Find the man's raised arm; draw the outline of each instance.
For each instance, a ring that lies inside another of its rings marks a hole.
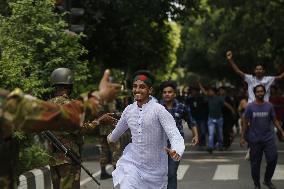
[[[275,80],[280,80],[284,78],[284,72],[281,73],[281,74],[275,77]]]
[[[203,94],[207,96],[208,94],[208,93],[199,80],[198,83],[199,87]]]
[[[233,53],[231,51],[227,51],[226,56],[229,63],[235,72],[244,79],[245,77],[245,73],[239,69],[237,65],[234,63],[233,57]]]

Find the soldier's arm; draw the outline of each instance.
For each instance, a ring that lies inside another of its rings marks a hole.
[[[97,131],[98,133],[98,127],[100,127],[106,125],[111,125],[115,128],[116,123],[117,125],[118,120],[114,118],[112,113],[109,113],[105,114],[96,119],[91,122],[85,122],[81,128],[80,127],[80,132],[83,134],[96,134]]]
[[[83,111],[82,103],[75,101],[69,104],[62,106],[42,101],[35,98],[31,96],[24,95],[19,89],[16,89],[5,98],[5,102],[2,108],[2,112],[0,128],[2,132],[2,137],[6,138],[7,137],[11,136],[14,131],[19,130],[30,132],[39,132],[45,130],[58,130],[62,128],[66,129],[66,127],[70,130],[80,127],[80,116]]]
[[[59,105],[47,102],[28,96],[24,96],[22,97],[13,97],[8,99],[7,104],[18,104],[15,108],[11,107],[9,114],[14,115],[13,120],[14,130],[20,130],[28,132],[40,132],[46,130],[69,131],[76,130],[80,130],[83,132],[94,131],[96,127],[100,125],[100,122],[107,122],[107,121],[112,123],[117,121],[115,118],[111,119],[111,116],[101,116],[104,118],[99,118],[98,122],[93,122],[87,125],[83,124],[86,117],[96,117],[96,115],[99,111],[101,106],[100,104],[99,97],[94,96],[90,96],[82,101],[74,100],[69,103],[63,105]]]
[[[21,130],[29,132],[40,132],[44,130],[72,130],[79,129],[83,124],[85,117],[92,115],[96,115],[100,108],[100,104],[104,101],[112,100],[120,90],[120,85],[114,84],[108,82],[109,73],[108,69],[104,74],[99,86],[99,91],[94,93],[89,94],[80,101],[76,100],[64,105],[58,105],[40,100],[28,95],[25,95],[21,90],[17,89],[12,92],[5,97],[4,103],[1,103],[0,128],[0,137],[9,137],[16,130]]]
[[[11,123],[14,127],[14,130],[20,130],[28,132],[40,132],[44,130],[60,130],[64,131],[69,130],[75,130],[80,129],[83,125],[84,118],[90,114],[94,115],[99,111],[100,107],[98,99],[95,97],[91,97],[85,101],[81,101],[75,100],[67,104],[63,105],[58,105],[47,102],[31,97],[25,95],[23,96],[16,96],[8,98],[7,103],[7,109],[6,113],[12,117]],[[14,103],[16,106],[12,107]]]
[[[80,129],[80,133],[84,135],[91,134],[97,134],[98,130],[98,129],[100,125],[98,122],[85,122],[81,128]]]

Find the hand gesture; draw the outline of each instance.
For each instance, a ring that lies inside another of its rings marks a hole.
[[[108,114],[105,114],[100,117],[96,120],[93,122],[98,122],[100,126],[101,125],[109,125],[116,126],[116,125],[118,121],[118,120],[111,116],[114,114],[110,113],[106,113]]]
[[[227,51],[226,55],[227,59],[228,60],[232,60],[233,59],[233,55],[232,51]]]
[[[116,83],[110,83],[109,80],[110,74],[110,70],[106,69],[108,70],[105,70],[104,74],[100,82],[99,87],[99,94],[101,99],[105,101],[110,102],[114,100],[117,96],[121,89],[121,85]]]
[[[176,151],[166,147],[165,149],[168,154],[169,154],[171,158],[177,161],[179,161],[181,158],[179,154],[177,153],[176,152]]]
[[[241,136],[240,141],[240,146],[243,147],[244,147],[245,143],[246,145],[246,141],[243,136],[242,138]]]

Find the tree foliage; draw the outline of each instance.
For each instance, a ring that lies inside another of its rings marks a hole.
[[[196,1],[170,0],[160,0],[156,1],[148,0],[98,0],[94,1],[90,0],[86,0],[85,3],[87,28],[86,33],[87,37],[84,43],[89,51],[88,60],[95,59],[100,68],[113,68],[120,69],[125,73],[125,77],[129,78],[135,70],[142,68],[146,68],[151,70],[156,74],[160,76],[169,72],[169,67],[173,62],[176,46],[176,40],[173,34],[178,34],[173,26],[169,21],[170,17],[173,20],[179,20],[182,16],[186,14],[189,9]],[[95,71],[95,68],[90,68]]]
[[[66,30],[67,24],[63,21],[62,17],[54,12],[54,0],[18,0],[10,3],[11,16],[0,16],[0,42],[2,51],[0,63],[0,86],[10,89],[17,87],[21,88],[25,91],[39,97],[47,97],[51,90],[49,80],[51,72],[56,68],[61,67],[67,67],[74,71],[75,75],[75,93],[82,90],[82,84],[87,78],[87,62],[78,60],[86,51],[79,42],[81,36],[70,33]]]
[[[284,2],[281,0],[246,1],[242,0],[230,1],[221,0],[223,1],[203,0],[199,7],[200,10],[198,16],[192,16],[187,19],[182,30],[182,44],[178,51],[178,61],[179,65],[192,71],[218,78],[226,77],[231,79],[235,79],[230,68],[226,63],[225,54],[228,49],[233,51],[236,62],[243,71],[251,73],[256,63],[262,63],[266,65],[270,72],[276,73],[283,68],[284,36],[284,16]]]
[[[75,93],[81,92],[86,87],[85,83],[88,76],[87,62],[79,59],[87,52],[80,43],[81,35],[77,35],[66,30],[68,27],[66,23],[62,18],[62,15],[59,15],[54,12],[54,0],[5,0],[6,3],[9,2],[9,7],[1,3],[0,10],[0,45],[1,49],[0,70],[0,84],[1,88],[11,89],[18,87],[29,93],[41,98],[47,98],[51,92],[50,75],[55,68],[62,67],[69,67],[75,74],[75,83],[74,85]],[[20,142],[20,161],[18,171],[22,172],[37,167],[48,164],[48,155],[41,147],[39,143],[35,143],[33,135],[25,134],[18,132],[13,136]]]

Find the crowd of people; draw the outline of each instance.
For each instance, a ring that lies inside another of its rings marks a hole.
[[[257,64],[255,72],[256,76],[245,74],[243,75],[247,84],[244,88],[235,88],[222,86],[217,88],[215,87],[205,87],[197,80],[198,86],[188,86],[179,93],[177,85],[174,81],[168,81],[162,82],[160,86],[161,100],[155,100],[163,106],[174,118],[177,127],[182,137],[184,137],[182,120],[186,122],[193,134],[192,145],[199,145],[199,149],[203,150],[206,149],[211,154],[216,148],[220,151],[229,150],[235,136],[239,134],[242,138],[240,143],[243,147],[245,140],[248,144],[252,173],[252,177],[256,188],[260,188],[259,174],[262,152],[257,151],[262,149],[265,153],[268,165],[265,176],[264,184],[271,188],[275,188],[271,181],[277,161],[277,152],[275,142],[273,137],[268,141],[264,140],[264,144],[260,145],[250,138],[248,133],[256,132],[260,139],[268,134],[274,137],[274,129],[272,133],[267,129],[262,129],[262,127],[272,129],[272,123],[276,126],[279,140],[283,142],[283,123],[284,97],[281,89],[274,80],[278,80],[282,79],[282,74],[278,77],[268,77],[268,80],[264,75],[264,67]],[[266,110],[261,109],[257,111],[268,111],[269,113],[263,112],[267,117],[260,117],[255,127],[254,117],[249,117],[247,106],[254,103],[264,104],[269,103],[271,108]],[[168,179],[167,188],[177,188],[176,174],[178,169],[179,161],[174,161],[169,155],[168,160]],[[123,173],[116,170],[114,175],[119,174],[119,178],[114,179],[115,185],[121,183],[124,177],[128,181]],[[259,85],[264,87],[263,96],[257,94]],[[139,181],[136,177],[134,183],[147,183],[145,180]],[[269,150],[263,150],[263,148],[267,143]],[[121,188],[131,188],[129,182],[127,186]],[[137,171],[136,175],[144,174]],[[134,101],[138,101],[137,100],[134,93]],[[169,142],[168,147],[172,146]],[[274,109],[276,113],[273,113]]]
[[[121,86],[109,82],[109,71],[106,71],[99,86],[99,91],[85,94],[78,100],[70,99],[73,83],[73,72],[67,68],[59,68],[53,71],[51,75],[52,85],[54,89],[54,96],[48,103],[24,94],[18,89],[12,92],[0,90],[0,128],[1,150],[5,150],[5,146],[10,145],[12,133],[16,130],[38,133],[45,130],[51,130],[63,144],[72,149],[80,156],[83,142],[82,136],[91,133],[96,133],[99,138],[102,149],[100,158],[101,172],[100,179],[113,179],[114,186],[118,185],[122,189],[142,188],[149,189],[177,189],[177,171],[185,148],[184,133],[184,122],[192,133],[191,145],[198,146],[200,150],[207,150],[211,154],[216,150],[222,151],[229,150],[236,134],[240,134],[241,147],[248,143],[253,182],[256,189],[260,189],[260,166],[263,152],[266,156],[267,166],[263,184],[272,189],[276,188],[271,181],[277,162],[277,151],[272,123],[277,127],[279,140],[283,140],[284,136],[283,126],[284,116],[284,97],[282,89],[275,81],[284,78],[284,72],[278,76],[265,76],[265,69],[263,65],[259,64],[255,66],[254,74],[250,75],[241,71],[234,62],[232,51],[227,51],[227,59],[231,67],[247,84],[245,88],[231,88],[223,86],[217,87],[212,86],[204,87],[200,81],[196,81],[196,86],[188,86],[180,91],[176,82],[171,80],[161,82],[159,90],[161,99],[153,97],[154,76],[147,70],[140,70],[134,73],[132,80],[132,97],[128,96],[118,101],[117,96]],[[76,165],[61,152],[56,149],[51,144],[48,148],[51,157],[50,164],[52,182],[55,189],[75,189],[80,188],[80,167]],[[6,164],[0,172],[0,188],[17,188],[10,164]],[[106,170],[106,166],[110,161],[113,165],[114,171],[110,175]],[[9,160],[9,155],[1,153],[1,159]]]
[[[277,86],[277,80],[283,79],[284,73],[277,76],[265,76],[265,67],[260,64],[255,66],[254,74],[246,74],[240,70],[234,62],[232,51],[227,51],[227,60],[233,69],[247,84],[243,90],[223,87],[212,87],[204,88],[202,84],[198,81],[198,86],[190,86],[179,95],[175,82],[171,81],[165,81],[161,85],[162,100],[158,102],[171,114],[182,137],[184,137],[183,131],[182,120],[186,121],[190,129],[193,133],[193,144],[203,147],[207,146],[207,150],[211,154],[215,148],[221,151],[229,149],[233,141],[235,134],[239,133],[241,137],[240,142],[241,147],[248,142],[252,178],[256,189],[260,189],[260,166],[263,153],[266,157],[267,165],[263,184],[272,189],[276,188],[271,181],[277,162],[277,150],[274,135],[273,123],[276,127],[278,132],[279,140],[283,140],[284,135],[283,128],[283,94],[281,94],[281,88]],[[135,131],[138,127],[138,134],[142,131],[141,126],[144,114],[140,115],[138,110],[137,111],[128,110],[129,105],[123,112],[127,111],[123,123],[117,125],[116,129],[109,135],[111,141],[114,134],[116,140],[127,128],[131,128],[132,140],[132,144],[138,148],[127,149],[118,163],[120,168],[114,171],[114,185],[120,184],[122,188],[131,188],[136,185],[141,183],[145,184],[146,188],[165,188],[165,181],[155,185],[153,185],[154,175],[147,168],[141,169],[142,164],[152,161],[146,158],[143,163],[132,155],[142,153],[133,149],[139,149],[139,145],[148,146],[150,141],[146,140],[153,137],[158,138],[153,133],[146,133],[146,139],[142,139],[137,142],[133,141],[134,138],[139,138],[139,136],[134,136]],[[129,106],[136,110],[136,105],[143,113],[143,106],[149,107],[149,103],[155,100],[150,96],[152,89],[152,84],[147,83],[150,77],[146,73],[134,77],[133,92],[135,102]],[[172,161],[171,148],[167,148],[169,156],[168,163],[168,174],[167,188],[177,188],[176,175],[179,163],[179,161]],[[148,93],[140,103],[141,95],[136,89],[135,79],[142,81],[142,91],[148,88]],[[139,121],[132,124],[131,113],[138,115],[138,117],[132,116]],[[134,174],[127,175],[125,169]],[[169,139],[169,147],[172,145],[173,141]],[[154,125],[164,125],[157,121]],[[152,127],[153,122],[145,124]],[[234,132],[234,128],[238,128],[238,132]],[[163,181],[164,177],[161,176],[159,180]],[[160,167],[157,172],[162,173]],[[154,118],[156,113],[151,113]],[[153,103],[151,108],[155,109]],[[180,151],[179,157],[183,154]],[[157,149],[153,151],[160,152]],[[139,125],[137,128],[135,124]],[[168,136],[167,130],[165,131]],[[134,165],[134,167],[128,165]]]
[[[221,150],[226,150],[230,148],[230,146],[233,141],[235,136],[241,133],[242,127],[242,116],[248,103],[248,97],[246,85],[242,88],[228,87],[222,86],[214,88],[216,95],[224,98],[224,101],[228,103],[234,110],[225,106],[222,107],[222,114],[225,120],[223,122],[223,130],[224,148]],[[207,145],[208,138],[208,125],[209,106],[207,97],[198,86],[188,86],[179,89],[181,90],[177,92],[177,98],[179,102],[181,102],[190,108],[192,116],[197,123],[198,132],[199,136],[199,143],[200,149],[204,149]],[[272,103],[274,108],[276,112],[277,119],[282,123],[284,120],[284,90],[277,84],[273,84],[270,89],[270,94],[269,102]],[[204,87],[208,90],[212,90],[212,87]],[[279,140],[282,141],[282,139],[279,135]],[[184,92],[183,88],[186,88],[186,92]]]

